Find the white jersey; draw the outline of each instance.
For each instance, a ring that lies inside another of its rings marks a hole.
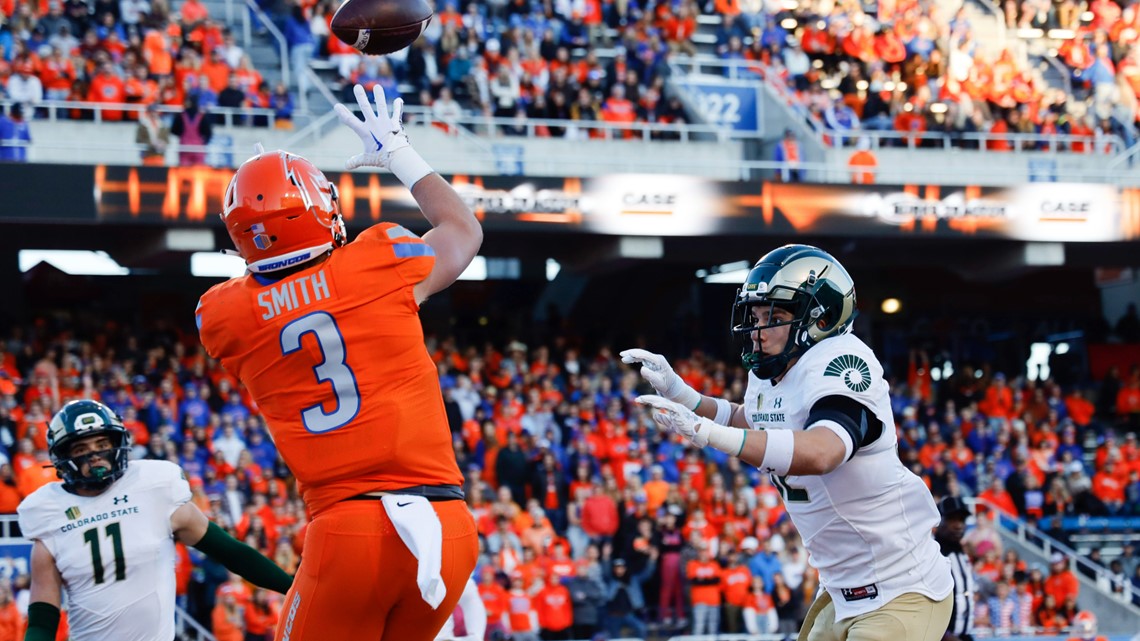
[[[950,569],[930,531],[941,521],[927,486],[901,463],[896,452],[897,439],[889,397],[889,389],[880,364],[869,347],[854,335],[848,334],[823,340],[806,351],[777,385],[750,374],[743,407],[749,424],[754,429],[806,430],[810,408],[823,397],[840,396],[854,399],[874,413],[884,427],[877,439],[861,447],[855,442],[853,456],[826,475],[773,477],[787,510],[808,551],[812,565],[819,570],[821,585],[832,595],[837,621],[878,609],[896,597],[912,591],[940,601],[953,590]],[[851,440],[843,430],[836,428],[845,440]]]
[[[179,466],[165,461],[133,460],[124,474],[97,497],[84,497],[66,492],[59,481],[43,486],[23,500],[18,509],[20,526],[25,538],[41,541],[54,557],[67,597],[71,641],[171,641],[174,637],[175,575],[175,551],[171,520],[173,512],[192,498],[189,486]]]

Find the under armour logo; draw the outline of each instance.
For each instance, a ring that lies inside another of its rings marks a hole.
[[[113,501],[115,506],[116,505],[120,504],[120,502],[124,503],[124,504],[128,502],[128,495],[124,495],[121,497],[114,497]]]
[[[782,397],[779,397],[773,400],[773,408],[778,409],[782,407]]]

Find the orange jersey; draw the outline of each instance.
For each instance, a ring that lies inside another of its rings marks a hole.
[[[250,274],[213,286],[201,299],[196,314],[201,341],[207,351],[243,382],[266,419],[279,452],[304,489],[304,499],[314,515],[338,501],[367,492],[423,485],[461,485],[463,480],[456,463],[436,369],[425,346],[413,288],[429,274],[436,260],[429,244],[398,225],[383,222],[361,233],[356,240],[334,251],[327,260],[274,282]]]

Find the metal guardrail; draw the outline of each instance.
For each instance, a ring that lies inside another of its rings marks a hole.
[[[975,497],[964,499],[969,503],[974,505],[981,504],[998,515],[994,525],[1008,531],[1020,542],[1040,549],[1045,556],[1049,557],[1056,551],[1064,555],[1070,570],[1080,577],[1091,578],[1093,585],[1107,597],[1123,605],[1132,611],[1140,622],[1140,607],[1134,606],[1134,599],[1140,599],[1140,590],[1129,581],[1124,585],[1123,598],[1111,593],[1105,593],[1101,585],[1111,585],[1112,573],[1105,567],[1082,556],[1074,549],[1056,540],[1019,518],[1012,517],[1004,513],[992,503]]]
[[[248,11],[242,12],[243,18],[243,36],[248,44],[251,38],[250,31],[250,15],[255,15],[260,23],[277,42],[281,65],[281,79],[286,87],[290,87],[290,68],[291,60],[287,40],[268,16],[258,6],[254,0],[244,0]]]
[[[111,103],[76,101],[45,100],[28,106],[38,111],[46,111],[47,118],[34,118],[28,121],[33,124],[45,120],[49,122],[68,121],[83,122],[82,118],[61,117],[61,113],[75,110],[91,113],[93,122],[137,122],[129,119],[107,120],[104,116],[104,112],[126,112],[140,114],[146,111],[147,106],[135,103]],[[237,119],[247,117],[263,117],[267,119],[267,123],[270,128],[276,126],[276,113],[273,109],[257,108],[209,107],[202,113],[221,115],[224,119],[224,127],[242,126],[234,123]],[[156,105],[157,111],[164,114],[181,114],[184,109],[180,106]],[[9,99],[0,99],[0,106],[6,108],[15,102]]]
[[[783,85],[768,78],[761,67],[750,61],[725,61],[717,58],[681,56],[676,56],[670,60],[670,66],[679,73],[688,73],[732,80],[759,79],[777,95],[781,103],[790,105],[799,118],[811,123],[809,130],[825,144],[829,141],[831,146],[862,137],[868,137],[873,144],[884,139],[933,141],[943,148],[952,148],[963,139],[982,143],[1007,142],[1017,151],[1024,153],[1035,153],[1039,151],[1060,152],[1059,145],[1071,146],[1074,142],[1087,144],[1091,141],[1098,146],[1109,144],[1113,155],[1124,153],[1126,145],[1122,139],[1114,134],[1091,136],[1010,133],[998,134],[986,132],[953,134],[942,132],[905,132],[889,130],[860,129],[843,131],[830,129],[821,121],[810,113]],[[1020,150],[1021,142],[1043,142],[1049,145],[1047,150]]]

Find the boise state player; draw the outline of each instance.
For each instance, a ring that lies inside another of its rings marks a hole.
[[[201,298],[197,312],[200,339],[208,354],[243,382],[262,412],[280,454],[297,479],[311,517],[297,580],[287,597],[276,638],[309,641],[357,638],[400,641],[431,641],[454,609],[478,555],[475,522],[463,499],[463,479],[455,459],[436,367],[425,347],[419,305],[448,286],[470,265],[482,242],[482,227],[460,197],[412,148],[400,122],[401,100],[394,100],[391,116],[381,87],[374,88],[375,108],[360,85],[354,87],[363,121],[338,104],[337,117],[360,137],[365,151],[349,159],[348,169],[368,166],[387,169],[409,189],[432,228],[421,237],[397,224],[379,222],[348,242],[336,187],[307,159],[282,151],[261,152],[241,165],[226,190],[222,219],[249,273],[211,287]]]

